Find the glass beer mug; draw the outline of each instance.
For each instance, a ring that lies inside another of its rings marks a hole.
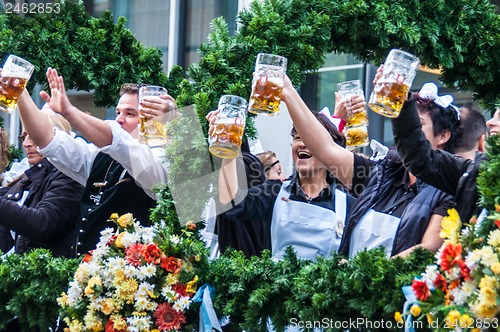
[[[273,116],[278,115],[281,98],[281,94],[284,83],[284,77],[286,70],[287,62],[286,58],[278,55],[259,53],[257,56],[252,84],[252,90],[249,102],[249,113]]]
[[[353,80],[337,83],[337,89],[338,93],[345,103],[348,115],[348,120],[346,126],[346,147],[351,150],[355,148],[367,146],[369,142],[368,132],[367,128],[368,124],[368,115],[365,108],[353,110],[352,99],[357,96],[364,98],[364,94],[360,80]]]
[[[215,129],[209,137],[209,151],[215,156],[222,158],[235,158],[239,155],[245,126],[247,106],[247,101],[239,96],[231,95],[224,95],[219,99],[218,112],[214,125],[215,125]]]
[[[381,77],[376,84],[369,100],[368,106],[375,112],[387,117],[393,118],[398,117],[417,71],[419,63],[419,59],[412,54],[393,48],[390,52],[384,64],[383,72]]]
[[[9,55],[4,64],[0,76],[0,110],[8,113],[12,113],[16,107],[20,96],[27,84],[34,70],[34,66],[26,60],[14,55]]]
[[[139,111],[141,115],[139,118],[139,134],[138,136],[139,142],[146,144],[152,147],[155,146],[163,146],[168,142],[166,125],[161,120],[161,116],[153,119],[147,119],[142,116],[141,111],[141,105],[145,97],[159,97],[168,93],[167,89],[160,86],[148,85],[140,87],[138,95],[139,101]]]

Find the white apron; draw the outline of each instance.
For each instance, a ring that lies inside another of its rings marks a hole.
[[[350,237],[349,254],[349,258],[355,257],[356,253],[365,249],[373,249],[383,245],[387,258],[390,258],[397,230],[400,222],[400,218],[387,214],[376,211],[370,208],[365,214],[354,228]]]
[[[290,181],[285,181],[282,186],[274,205],[271,229],[272,257],[275,259],[280,259],[284,256],[285,250],[288,246],[292,246],[296,253],[298,258],[305,259],[315,260],[318,255],[327,257],[333,252],[338,250],[345,222],[347,203],[347,194],[335,188],[335,208],[336,212],[322,207],[307,203],[289,200],[290,192],[284,188],[289,187]]]

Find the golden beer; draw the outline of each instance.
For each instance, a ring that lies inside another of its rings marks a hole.
[[[167,136],[167,131],[165,126],[162,122],[152,119],[146,119],[143,117],[139,117],[139,142],[146,144],[150,146],[162,146],[168,143]]]
[[[355,126],[364,126],[368,125],[368,117],[367,113],[365,109],[361,110],[363,111],[354,112],[352,116],[349,119],[346,125],[350,127]]]
[[[214,155],[220,158],[236,158],[240,152],[240,148],[244,131],[244,123],[236,118],[231,119],[229,118],[222,122],[216,122],[214,131],[210,138],[210,142],[209,151]]]
[[[278,115],[284,81],[284,76],[286,71],[287,61],[285,57],[273,54],[259,53],[256,58],[251,94],[249,100],[249,113],[273,116]]]
[[[13,111],[17,104],[20,96],[27,84],[29,78],[13,77],[9,77],[2,75],[0,78],[0,110],[10,113]]]
[[[280,105],[283,81],[277,78],[261,77],[254,80],[252,86],[252,93],[249,100],[249,113],[268,115],[274,116],[278,114]]]
[[[387,117],[392,118],[398,117],[409,90],[410,86],[401,83],[391,82],[393,83],[378,82],[375,86],[370,98],[368,105],[373,111]]]
[[[351,127],[347,128],[346,141],[346,146],[351,149],[359,147],[363,147],[368,145],[369,144],[369,140],[367,128],[366,126],[359,126],[357,127]]]
[[[139,111],[141,115],[139,118],[139,123],[138,128],[139,132],[138,137],[139,142],[146,144],[151,147],[163,146],[168,143],[166,124],[161,122],[162,116],[150,119],[147,119],[142,116],[142,104],[145,98],[154,97],[159,97],[168,93],[167,89],[159,86],[149,85],[140,87],[138,94],[139,102]]]

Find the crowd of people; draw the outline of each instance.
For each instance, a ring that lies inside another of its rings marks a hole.
[[[291,150],[294,170],[287,178],[274,151],[267,151],[254,155],[244,145],[239,158],[222,160],[219,179],[215,232],[218,236],[220,253],[230,248],[243,251],[247,257],[260,256],[263,250],[270,249],[275,260],[282,258],[287,247],[292,246],[298,257],[311,260],[337,252],[352,257],[361,250],[383,247],[387,256],[406,256],[418,246],[435,252],[442,243],[439,233],[442,220],[450,208],[456,207],[463,221],[480,214],[476,182],[479,166],[485,159],[486,136],[500,133],[500,108],[487,123],[480,111],[466,107],[458,108],[451,104],[452,99],[438,95],[436,84],[426,83],[419,92],[409,93],[399,117],[392,119],[395,146],[382,158],[371,158],[345,148],[346,139],[339,125],[347,114],[345,101],[337,98],[334,117],[310,111],[286,75],[281,97],[293,121]],[[106,221],[112,213],[132,213],[141,224],[150,226],[149,211],[155,204],[156,197],[152,189],[156,183],[166,183],[168,170],[161,146],[151,147],[136,140],[139,115],[138,83],[122,85],[115,120],[102,120],[81,111],[71,104],[64,87],[64,79],[51,67],[46,72],[50,91],[39,93],[47,105],[40,111],[26,90],[20,97],[18,108],[24,131],[20,138],[30,167],[0,191],[0,250],[4,253],[22,253],[34,248],[48,248],[57,256],[80,257],[95,248],[102,230],[111,226]],[[169,95],[146,98],[141,106],[142,117],[151,118],[170,112],[176,101]],[[6,133],[1,130],[2,151],[0,169],[4,173],[8,164],[6,149]],[[350,103],[355,108],[366,108],[364,98],[355,98]],[[210,131],[214,131],[215,111],[207,115]],[[76,137],[71,129],[78,131],[82,137]],[[242,185],[242,169],[247,183]]]

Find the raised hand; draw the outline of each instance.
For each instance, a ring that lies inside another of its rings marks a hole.
[[[42,99],[48,103],[52,110],[66,117],[70,111],[73,106],[69,100],[66,93],[63,77],[58,75],[57,70],[49,67],[47,70],[46,76],[48,81],[51,94],[50,95],[44,91],[40,92]]]

